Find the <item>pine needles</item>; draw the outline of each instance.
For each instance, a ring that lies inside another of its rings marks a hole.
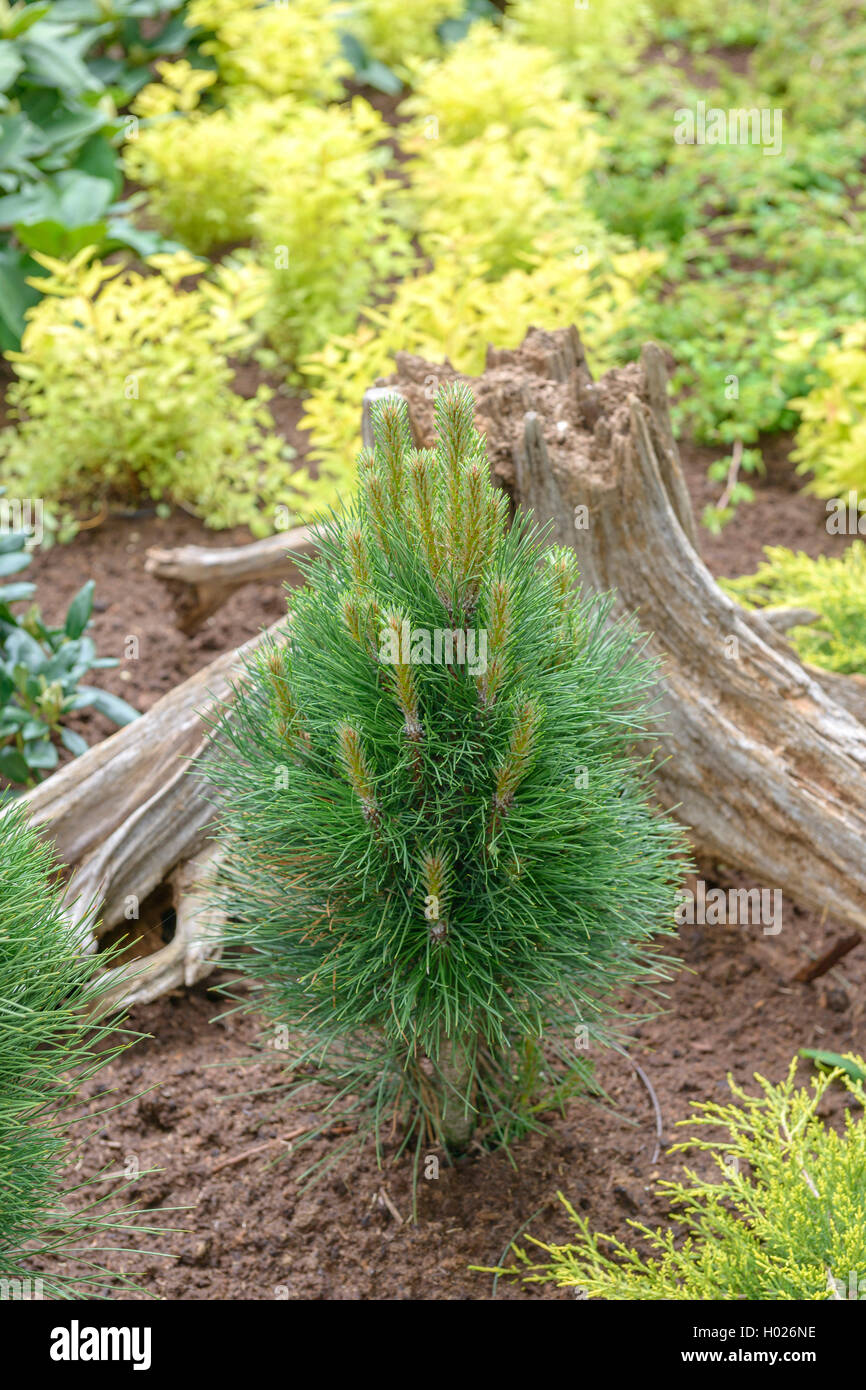
[[[95,957],[82,954],[80,933],[71,928],[61,906],[61,892],[50,847],[29,827],[20,806],[0,805],[0,1298],[43,1297],[99,1296],[115,1280],[134,1287],[126,1276],[112,1276],[95,1262],[94,1234],[131,1230],[132,1210],[107,1211],[105,1190],[74,1209],[59,1197],[62,1174],[73,1151],[67,1133],[81,1089],[130,1039],[96,1018],[101,991]],[[80,1271],[73,1280],[58,1271],[57,1258],[74,1258]]]
[[[235,965],[254,982],[253,1005],[298,1033],[298,1047],[287,1063],[295,1093],[308,1096],[312,1079],[331,1087],[322,1125],[351,1108],[353,1132],[375,1134],[378,1144],[465,1146],[471,1135],[501,1143],[537,1123],[542,1110],[587,1081],[586,1053],[574,1047],[575,1030],[598,1041],[614,1033],[623,988],[666,975],[652,938],[671,924],[682,843],[679,832],[648,805],[643,766],[631,750],[654,726],[652,665],[641,653],[633,630],[610,620],[610,601],[580,593],[571,552],[548,550],[527,516],[508,524],[506,498],[492,486],[469,389],[455,384],[438,392],[436,449],[415,450],[404,405],[388,399],[375,412],[376,448],[359,459],[360,490],[353,508],[328,522],[304,589],[293,594],[287,637],[258,658],[216,727],[206,769],[221,794],[221,836],[231,849],[222,887]]]

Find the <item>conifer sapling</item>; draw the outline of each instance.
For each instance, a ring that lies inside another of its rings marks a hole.
[[[90,1180],[98,1185],[73,1210],[60,1191],[74,1151],[68,1125],[78,1105],[81,1086],[129,1044],[130,1037],[117,1030],[117,1018],[107,1020],[99,1006],[108,982],[99,974],[105,958],[82,953],[82,927],[74,928],[64,911],[62,886],[50,846],[29,826],[22,806],[0,800],[0,1298],[46,1297],[97,1296],[117,1282],[136,1288],[125,1275],[111,1273],[96,1263],[99,1252],[94,1236],[132,1229],[133,1208],[112,1211],[106,1204],[118,1191],[117,1175],[106,1193],[104,1173]],[[78,1266],[73,1280],[56,1261],[74,1257]],[[79,1191],[88,1182],[76,1179]]]
[[[421,1146],[435,1141],[459,1151],[472,1136],[505,1142],[586,1075],[586,1046],[614,1034],[623,988],[666,974],[651,938],[673,921],[681,834],[651,807],[634,741],[653,727],[653,670],[629,626],[610,620],[610,599],[581,593],[572,551],[549,547],[526,515],[509,524],[508,499],[492,485],[468,387],[454,383],[436,395],[436,449],[415,449],[404,403],[389,397],[374,409],[375,448],[359,455],[358,494],[351,508],[323,524],[320,554],[308,567],[304,589],[293,592],[286,636],[255,657],[233,704],[215,726],[207,772],[221,793],[221,835],[231,850],[222,886],[235,964],[257,983],[253,1001],[297,1041],[289,1062],[296,1089],[315,1079],[332,1083],[320,1127],[348,1117],[354,1130]]]

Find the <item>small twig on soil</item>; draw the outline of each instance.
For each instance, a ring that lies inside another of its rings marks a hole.
[[[225,1168],[247,1160],[253,1157],[278,1143],[287,1143],[310,1130],[314,1126],[304,1126],[292,1131],[287,1136],[278,1136],[246,1150],[241,1153],[224,1158],[215,1163],[210,1171],[212,1175]]]
[[[385,1188],[379,1188],[378,1195],[380,1200],[388,1210],[398,1225],[404,1224],[402,1216]]]
[[[656,1123],[656,1145],[650,1162],[650,1166],[654,1165],[659,1157],[663,1135],[663,1118],[656,1092],[649,1078],[641,1066],[620,1047],[613,1048],[622,1055],[630,1064],[648,1091],[653,1105]]]
[[[731,460],[724,490],[716,506],[718,510],[724,510],[729,502],[738,477],[743,451],[742,441],[738,439],[734,442]]]
[[[793,979],[801,983],[809,983],[824,975],[840,960],[857,946],[863,939],[862,933],[857,932],[843,938],[821,956],[803,966],[794,974]]]
[[[81,531],[94,528],[102,524],[108,518],[108,511],[105,503],[102,503],[99,513],[94,517],[84,522],[78,523],[78,530]]]
[[[663,1118],[656,1092],[649,1078],[640,1065],[632,1059],[628,1058],[635,1071],[648,1091],[654,1108],[656,1123],[656,1143],[650,1163],[650,1167],[654,1165],[659,1157],[663,1133]]]

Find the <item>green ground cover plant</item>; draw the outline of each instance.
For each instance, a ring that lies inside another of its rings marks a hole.
[[[132,247],[140,254],[165,249],[160,237],[137,227],[131,215],[139,204],[123,199],[117,147],[125,126],[120,109],[149,77],[148,65],[162,52],[173,52],[185,45],[190,36],[177,15],[182,0],[54,0],[50,3],[11,4],[4,0],[0,6],[0,257],[0,350],[19,346],[26,310],[38,300],[40,267],[33,252],[67,258],[87,245],[96,245],[104,253],[121,246]]]
[[[380,1152],[393,1134],[400,1152],[440,1143],[457,1152],[474,1133],[486,1143],[506,1142],[539,1121],[542,1113],[587,1080],[586,1041],[616,1038],[618,992],[628,983],[660,984],[670,967],[653,938],[669,929],[684,846],[679,830],[651,807],[633,740],[653,726],[653,672],[631,628],[607,622],[611,601],[580,592],[571,551],[547,548],[527,517],[507,525],[507,500],[490,482],[482,439],[474,431],[472,393],[456,384],[436,395],[438,445],[432,452],[412,448],[405,405],[388,401],[375,412],[376,447],[359,458],[360,494],[350,509],[325,523],[321,552],[292,601],[287,633],[253,661],[232,709],[216,724],[207,772],[220,794],[220,832],[231,848],[220,898],[229,915],[229,955],[254,988],[243,996],[287,1036],[289,1092],[303,1104],[314,1081],[331,1087],[326,1101],[312,1097],[323,1129],[347,1118],[355,1141],[372,1132]],[[459,643],[448,657],[445,630]]]
[[[513,1247],[517,1260],[506,1272],[527,1280],[580,1291],[585,1298],[609,1300],[838,1300],[866,1298],[866,1131],[861,1110],[865,1102],[863,1060],[848,1054],[841,1067],[828,1069],[807,1087],[797,1088],[795,1058],[785,1081],[774,1085],[757,1074],[758,1095],[750,1095],[730,1079],[733,1103],[698,1102],[688,1125],[704,1133],[673,1147],[675,1151],[711,1153],[716,1171],[709,1179],[686,1167],[680,1180],[658,1184],[669,1199],[676,1226],[658,1230],[630,1221],[643,1248],[591,1231],[588,1221],[562,1198],[576,1231],[572,1243],[552,1246],[532,1239],[532,1249]],[[829,1086],[839,1082],[851,1097],[841,1133],[826,1125],[819,1111]]]

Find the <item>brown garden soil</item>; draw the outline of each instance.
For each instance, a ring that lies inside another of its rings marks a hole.
[[[670,986],[665,1012],[649,1023],[634,1022],[629,1049],[657,1094],[663,1122],[662,1152],[655,1160],[656,1128],[650,1092],[625,1057],[609,1051],[595,1059],[609,1105],[574,1100],[546,1131],[517,1143],[512,1156],[476,1151],[419,1185],[418,1220],[413,1223],[409,1163],[378,1167],[370,1149],[343,1156],[321,1183],[305,1191],[299,1177],[311,1161],[332,1155],[346,1136],[334,1131],[299,1149],[294,1142],[312,1117],[253,1090],[270,1079],[266,1063],[243,1064],[255,1052],[256,1024],[238,1013],[219,1018],[226,1005],[207,983],[134,1010],[130,1025],[149,1036],[112,1062],[87,1094],[93,1117],[120,1098],[137,1097],[81,1129],[89,1136],[69,1185],[104,1169],[104,1191],[120,1187],[117,1175],[134,1160],[144,1173],[126,1198],[143,1207],[184,1208],[148,1220],[178,1229],[132,1239],[140,1254],[108,1253],[105,1263],[136,1274],[148,1294],[171,1299],[458,1299],[569,1297],[569,1292],[523,1285],[470,1271],[470,1264],[494,1265],[526,1223],[540,1240],[563,1240],[570,1227],[556,1195],[561,1190],[598,1230],[627,1235],[629,1220],[662,1221],[666,1207],[652,1183],[676,1174],[681,1159],[664,1154],[694,1100],[724,1098],[727,1073],[747,1085],[756,1071],[779,1080],[799,1047],[865,1050],[866,948],[858,948],[814,985],[795,983],[795,972],[845,933],[833,920],[832,902],[821,919],[786,902],[782,932],[774,937],[755,927],[683,927],[678,946],[684,966]],[[167,592],[142,567],[148,545],[192,542],[221,545],[244,539],[243,532],[208,534],[194,519],[176,515],[165,522],[150,515],[111,521],[35,558],[31,571],[48,619],[60,619],[71,596],[88,577],[96,580],[95,638],[100,654],[122,656],[127,637],[139,638],[139,657],[95,678],[144,709],[213,656],[245,640],[284,611],[277,587],[241,590],[191,638],[177,632]],[[704,559],[715,575],[754,570],[765,544],[782,544],[814,554],[844,549],[845,538],[827,536],[823,504],[802,495],[787,459],[788,440],[769,441],[767,478],[757,482],[757,497],[717,539],[702,533]],[[697,514],[720,490],[705,479],[709,452],[683,447],[683,463]],[[735,885],[722,865],[708,864],[700,872],[712,884]],[[82,717],[81,729],[91,741],[110,731],[104,720]],[[641,1000],[624,1000],[626,1013],[641,1013]],[[834,1095],[825,1104],[829,1116],[843,1103]]]

